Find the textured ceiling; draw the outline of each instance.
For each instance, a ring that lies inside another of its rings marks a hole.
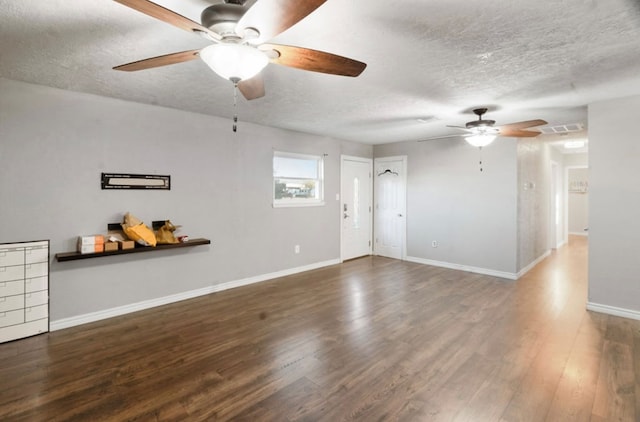
[[[501,123],[541,118],[553,125],[587,122],[586,104],[597,100],[640,94],[640,0],[401,0],[328,0],[321,8],[271,41],[332,52],[366,62],[368,66],[359,78],[340,77],[298,70],[271,64],[264,71],[267,96],[253,101],[239,100],[239,120],[372,144],[421,139],[459,132],[445,125],[459,125],[475,118],[469,111],[478,106],[489,106],[487,117]],[[208,41],[109,0],[0,0],[0,76],[27,82],[224,117],[232,116],[233,92],[231,83],[216,76],[201,60],[132,73],[113,71],[113,66],[158,55],[204,47]],[[156,2],[198,22],[200,11],[216,0],[160,0]]]

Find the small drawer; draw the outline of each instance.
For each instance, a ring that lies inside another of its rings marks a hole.
[[[48,262],[44,262],[42,263],[37,263],[29,264],[25,265],[25,278],[32,278],[47,275],[48,271]]]
[[[25,323],[24,317],[25,313],[23,309],[19,310],[12,311],[6,312],[0,312],[0,327],[5,327]]]
[[[28,307],[24,309],[25,319],[26,322],[32,321],[40,319],[48,318],[48,304],[38,306]]]
[[[25,270],[24,269],[24,265],[20,265],[16,266],[12,266],[0,267],[0,282],[16,280],[20,280],[24,279]]]
[[[25,293],[41,291],[48,290],[48,276],[38,277],[30,279],[25,280]]]
[[[42,291],[30,293],[26,293],[24,296],[25,303],[25,307],[31,307],[39,305],[48,304],[48,291],[44,290]]]
[[[45,245],[45,247],[25,247],[25,263],[28,264],[43,262],[48,262],[48,249]]]
[[[0,312],[4,312],[22,309],[25,307],[25,299],[24,295],[16,295],[14,296],[10,296],[0,297]]]
[[[25,290],[25,284],[24,280],[18,280],[20,281],[0,282],[0,297],[19,295],[24,294]]]
[[[23,265],[25,257],[24,248],[10,248],[8,249],[0,249],[0,267],[8,266]]]

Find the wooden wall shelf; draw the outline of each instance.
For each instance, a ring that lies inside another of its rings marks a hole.
[[[97,258],[109,256],[128,254],[135,253],[148,252],[196,246],[201,245],[207,245],[211,243],[210,239],[199,238],[195,238],[182,243],[170,244],[160,244],[154,247],[136,245],[133,249],[129,249],[95,253],[82,254],[78,252],[71,252],[59,253],[55,255],[56,260],[60,262],[84,259]]]

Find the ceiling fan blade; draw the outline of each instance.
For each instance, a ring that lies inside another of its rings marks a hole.
[[[196,33],[202,33],[207,35],[213,40],[220,40],[221,36],[196,22],[174,12],[157,4],[147,0],[113,0],[119,3],[152,17],[175,26],[186,31]]]
[[[419,142],[424,142],[441,139],[454,138],[460,138],[468,135],[461,134],[457,134],[455,135],[450,135],[436,136],[416,141]]]
[[[238,84],[238,88],[247,100],[251,100],[259,98],[265,96],[264,80],[261,72],[257,74],[257,75],[249,79],[240,81]]]
[[[199,49],[192,50],[169,54],[141,60],[117,66],[113,68],[114,70],[127,71],[136,71],[185,62],[195,59],[199,57]]]
[[[450,125],[446,125],[446,127],[448,127],[462,129],[468,132],[471,132],[468,128],[461,126]]]
[[[541,134],[541,132],[524,130],[508,128],[502,128],[500,130],[499,135],[503,137],[535,137]]]
[[[537,126],[546,125],[548,122],[544,120],[540,119],[532,120],[511,123],[498,126],[499,129],[523,129]]]
[[[273,63],[304,70],[336,75],[356,77],[361,74],[367,65],[362,62],[330,53],[299,47],[276,44],[263,44],[258,47],[264,51],[273,50],[278,53],[269,60]]]
[[[263,42],[268,40],[283,32],[304,18],[326,2],[326,0],[260,0],[250,8],[238,22],[236,31],[243,37],[243,30],[247,28],[254,28],[259,30],[260,34],[258,40]]]

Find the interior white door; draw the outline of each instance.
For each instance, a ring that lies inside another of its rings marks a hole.
[[[405,254],[406,234],[406,156],[396,157],[377,158],[374,162],[375,186],[374,246],[375,254],[397,259],[403,259]]]
[[[342,156],[341,189],[342,252],[341,256],[342,260],[351,259],[371,254],[372,248],[371,242],[372,230],[372,160],[365,158]]]

